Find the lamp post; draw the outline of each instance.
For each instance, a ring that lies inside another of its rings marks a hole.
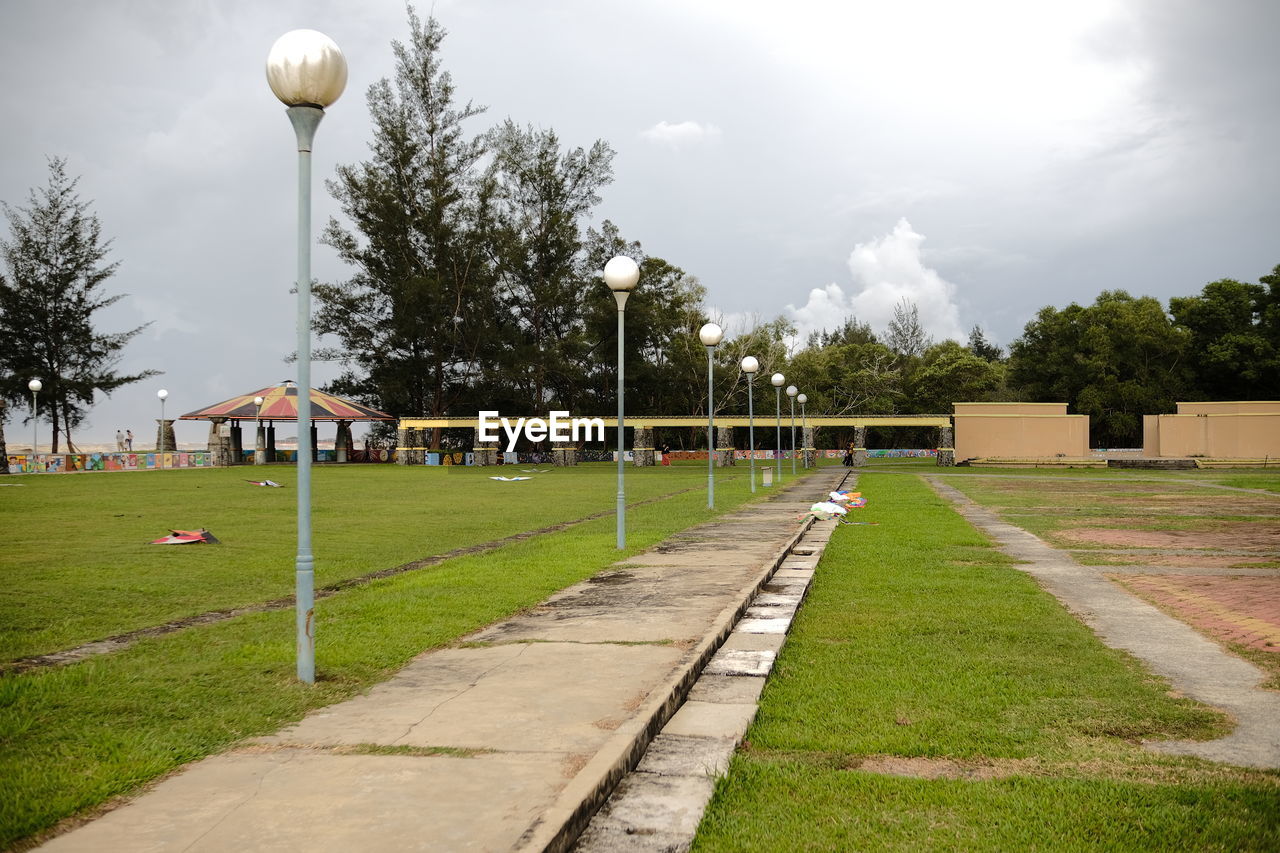
[[[28,387],[32,394],[32,416],[33,432],[32,455],[32,472],[36,473],[36,465],[37,439],[38,441],[37,395],[43,386],[41,380],[37,378],[33,378],[28,382]]]
[[[265,445],[264,436],[261,423],[261,408],[265,401],[264,397],[260,396],[256,396],[253,401],[256,409],[255,416],[256,425],[255,442],[255,465],[262,465],[266,463],[265,454]]]
[[[723,329],[715,323],[707,323],[700,328],[699,336],[707,351],[708,365],[708,509],[714,509],[714,456],[715,452],[714,433],[713,363],[714,348],[720,343],[723,337]]]
[[[754,378],[759,368],[758,360],[751,356],[747,356],[742,359],[740,366],[743,372],[747,374],[748,380],[749,415],[749,451],[751,482],[751,492],[755,493],[756,489],[755,482],[754,428],[753,393],[753,384]]]
[[[618,373],[617,384],[618,411],[617,416],[617,476],[618,484],[616,518],[616,547],[620,550],[625,549],[625,493],[624,458],[624,315],[627,298],[639,281],[639,268],[635,261],[625,256],[616,256],[606,264],[603,275],[605,283],[613,293],[617,306]]]
[[[296,604],[297,678],[305,683],[314,683],[314,563],[311,544],[311,403],[310,399],[311,285],[310,231],[311,219],[311,152],[315,133],[326,109],[341,96],[347,81],[347,63],[340,49],[330,38],[314,30],[301,29],[287,32],[274,43],[267,58],[266,73],[271,90],[287,107],[287,114],[295,132],[298,155],[297,279],[298,449]]]
[[[164,457],[165,437],[165,401],[169,392],[165,389],[161,389],[156,393],[160,401],[161,413],[158,448],[159,460],[161,468],[165,467]]]
[[[802,393],[797,396],[796,400],[801,404],[801,412],[802,444],[807,428],[807,424],[805,418],[805,404],[807,401],[807,396]],[[804,466],[807,471],[809,465],[808,455],[803,452],[806,448],[802,447],[802,453],[804,460]]]
[[[771,378],[771,383],[775,386],[776,394],[776,436],[775,441],[776,475],[779,485],[781,482],[781,470],[782,449],[781,442],[780,421],[781,403],[780,403],[782,387],[785,381],[784,375],[780,373],[774,373]]]

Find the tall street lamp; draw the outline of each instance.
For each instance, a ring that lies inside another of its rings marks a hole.
[[[265,401],[264,397],[260,396],[256,396],[253,401],[256,409],[255,417],[256,423],[255,446],[255,465],[263,465],[266,461],[264,433],[263,432],[261,422],[261,408]]]
[[[37,378],[33,378],[28,382],[28,387],[32,394],[32,416],[33,432],[32,455],[32,473],[36,471],[36,457],[38,434],[37,399],[37,395],[43,386],[41,380]]]
[[[313,30],[303,29],[287,32],[274,43],[267,58],[266,73],[271,90],[287,107],[287,114],[295,132],[298,154],[297,273],[298,455],[296,593],[297,678],[303,682],[314,683],[315,672],[314,603],[314,563],[311,544],[311,402],[310,398],[311,288],[310,250],[311,200],[311,152],[315,133],[327,107],[340,98],[347,81],[347,63],[340,49],[328,36]]]
[[[801,410],[802,444],[807,428],[807,423],[805,417],[805,404],[807,401],[807,396],[802,393],[795,398],[801,405]],[[801,447],[804,460],[804,466],[807,471],[809,465],[809,461],[806,453],[804,453],[805,448]]]
[[[754,378],[759,368],[758,360],[751,356],[747,356],[742,359],[740,366],[742,371],[747,374],[748,380],[749,415],[749,451],[751,482],[751,492],[755,493],[756,489],[755,482],[755,462],[753,392],[753,384]]]
[[[605,283],[613,293],[618,309],[617,317],[618,363],[617,392],[618,403],[617,426],[617,478],[618,484],[616,518],[616,547],[620,550],[625,549],[625,502],[624,457],[624,321],[625,305],[631,290],[635,288],[639,279],[639,268],[635,261],[625,256],[616,256],[606,264],[603,275]]]
[[[156,393],[160,401],[161,413],[158,448],[159,460],[161,468],[165,467],[164,453],[165,445],[165,401],[169,392],[165,389],[161,389]]]
[[[790,399],[791,419],[791,453],[792,471],[793,477],[796,473],[796,462],[795,453],[796,449],[795,436],[795,399],[799,389],[794,385],[787,386],[786,392]]]
[[[700,328],[699,336],[707,351],[708,365],[708,509],[714,509],[714,456],[715,452],[714,435],[713,361],[714,348],[722,341],[723,331],[721,327],[714,323],[707,323]]]
[[[776,391],[776,436],[775,441],[776,477],[779,484],[781,484],[781,465],[782,453],[780,425],[781,400],[781,390],[786,378],[780,373],[776,373],[771,376],[771,381]]]

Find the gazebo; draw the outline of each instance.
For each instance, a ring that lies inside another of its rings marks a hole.
[[[179,416],[183,420],[210,420],[209,449],[219,466],[243,459],[242,421],[256,422],[255,464],[262,464],[275,458],[275,422],[298,422],[298,389],[295,381],[286,382],[246,393]],[[322,421],[335,422],[337,426],[335,445],[337,462],[346,462],[351,442],[351,424],[356,421],[396,421],[395,417],[375,409],[313,388],[310,393],[312,426],[311,443],[313,458],[316,454],[316,423]],[[263,399],[260,406],[255,401],[259,398]]]

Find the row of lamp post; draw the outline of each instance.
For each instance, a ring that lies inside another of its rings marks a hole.
[[[42,381],[36,377],[28,382],[28,387],[32,394],[32,420],[33,438],[32,447],[33,465],[36,452],[38,437],[37,396],[43,387]],[[161,464],[163,468],[163,462],[165,426],[164,409],[165,401],[168,395],[168,390],[160,389],[157,393],[161,407],[161,415],[158,451],[161,457]]]

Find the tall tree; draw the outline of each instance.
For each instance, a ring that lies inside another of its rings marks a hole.
[[[517,396],[535,411],[543,411],[553,403],[563,403],[580,379],[583,332],[582,291],[592,285],[581,278],[583,239],[580,223],[600,201],[599,190],[610,182],[613,151],[605,142],[597,140],[588,151],[580,147],[564,152],[554,131],[522,127],[508,120],[492,132],[494,195],[494,233],[490,244],[502,309],[498,314],[510,334],[500,367],[503,381],[516,386]]]
[[[371,160],[341,167],[327,186],[354,227],[349,229],[331,219],[322,237],[355,272],[346,282],[316,285],[316,331],[334,336],[340,346],[324,354],[342,360],[348,368],[332,388],[375,403],[387,411],[441,416],[467,391],[492,334],[495,309],[488,251],[493,186],[478,166],[487,149],[483,136],[467,137],[463,124],[484,112],[473,104],[455,105],[453,79],[440,63],[439,50],[446,33],[432,16],[424,23],[409,8],[409,43],[393,42],[396,69],[394,85],[385,78],[369,87],[367,100],[374,131]]]
[[[997,362],[1003,360],[1004,352],[1002,348],[988,339],[980,325],[975,324],[970,332],[967,347],[972,354],[988,362]]]
[[[932,339],[928,336],[920,322],[917,305],[904,297],[895,306],[893,316],[888,326],[884,343],[893,351],[905,359],[919,358],[932,343]]]
[[[1170,299],[1170,311],[1175,323],[1189,332],[1189,358],[1194,370],[1195,391],[1201,398],[1224,400],[1272,399],[1280,387],[1280,297],[1280,267],[1276,267],[1268,287],[1225,279],[1208,283],[1199,296],[1177,297]]]
[[[28,206],[15,208],[0,202],[9,222],[10,240],[0,240],[5,269],[0,278],[0,394],[17,404],[28,400],[28,379],[40,378],[45,386],[37,400],[47,408],[52,431],[52,450],[57,453],[62,433],[70,444],[71,430],[82,422],[96,392],[109,394],[116,389],[159,373],[153,369],[126,375],[116,371],[124,346],[146,326],[118,333],[102,333],[94,329],[94,314],[124,297],[104,293],[104,283],[116,273],[119,263],[107,261],[111,241],[103,239],[100,221],[76,192],[78,181],[67,176],[65,158],[50,158],[48,185],[29,193]]]
[[[1150,297],[1134,297],[1123,291],[1105,291],[1088,307],[1072,304],[1061,310],[1046,306],[1026,325],[1023,335],[1010,345],[1010,379],[1033,401],[1066,401],[1079,413],[1089,415],[1092,438],[1096,446],[1135,446],[1141,441],[1141,415],[1172,411],[1176,399],[1185,398],[1190,379],[1186,356],[1188,340],[1186,331],[1174,326],[1158,300]]]

